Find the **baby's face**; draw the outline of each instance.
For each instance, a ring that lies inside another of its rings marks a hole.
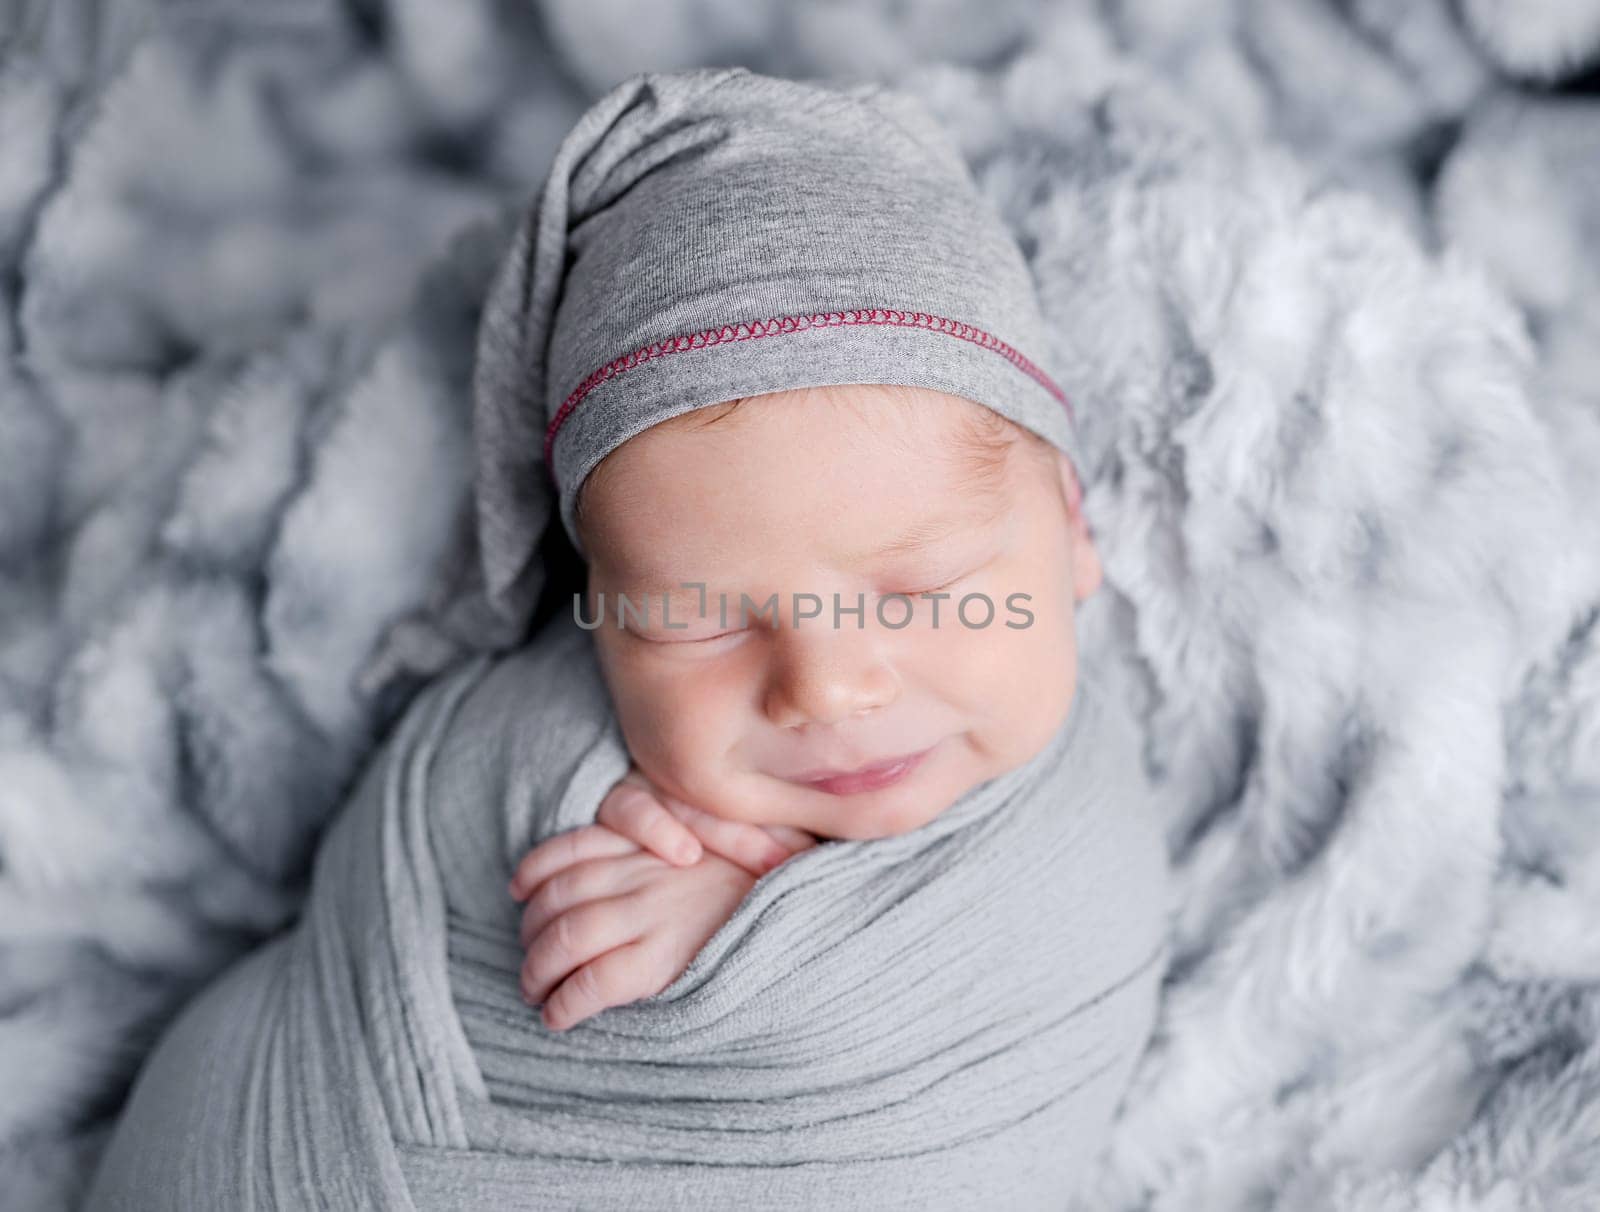
[[[1052,447],[1019,439],[985,483],[966,431],[979,404],[918,388],[911,407],[870,386],[800,389],[753,398],[724,417],[716,407],[647,430],[619,446],[585,484],[580,527],[590,564],[584,623],[592,623],[599,660],[630,752],[641,770],[663,791],[727,819],[794,826],[827,838],[864,839],[899,834],[926,824],[971,788],[1035,757],[1066,719],[1077,683],[1074,607],[1098,588],[1102,569],[1077,503],[1077,486],[1069,461]],[[849,772],[920,753],[898,777],[816,780],[820,772]]]

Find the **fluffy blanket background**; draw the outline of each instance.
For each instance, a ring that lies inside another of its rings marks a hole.
[[[1085,644],[1114,646],[1136,677],[1180,886],[1163,1016],[1084,1208],[1594,1208],[1600,1199],[1600,345],[1600,100],[1560,87],[1600,53],[1596,0],[1109,0],[1105,3],[590,0],[219,4],[0,0],[0,971],[0,1206],[70,1209],[152,1037],[203,980],[296,914],[314,842],[377,739],[426,679],[489,637],[470,587],[466,390],[476,309],[509,223],[586,101],[633,71],[734,61],[779,74],[871,74],[920,93],[950,124],[1034,265],[1091,450],[1087,501],[1117,606]]]

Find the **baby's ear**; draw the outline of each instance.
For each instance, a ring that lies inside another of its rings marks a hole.
[[[1074,596],[1077,601],[1083,602],[1098,589],[1103,580],[1103,569],[1097,548],[1082,509],[1082,488],[1075,469],[1067,455],[1058,451],[1056,457],[1063,501],[1067,506],[1069,527],[1072,537],[1072,564]]]
[[[1062,496],[1068,507],[1069,515],[1075,522],[1081,519],[1082,488],[1075,469],[1070,459],[1065,453],[1058,450],[1054,453],[1061,486]]]

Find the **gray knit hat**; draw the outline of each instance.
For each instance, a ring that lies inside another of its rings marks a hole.
[[[539,545],[553,513],[581,556],[573,509],[588,472],[628,438],[674,415],[735,398],[809,386],[885,382],[934,389],[975,400],[1042,436],[1078,462],[1074,420],[1067,396],[1035,360],[1046,356],[1044,325],[1028,267],[998,212],[980,192],[959,152],[931,114],[910,95],[876,83],[841,86],[771,77],[736,67],[635,74],[591,105],[560,144],[542,192],[521,218],[480,320],[474,388],[478,536],[488,601],[510,623],[526,621],[544,584]]]

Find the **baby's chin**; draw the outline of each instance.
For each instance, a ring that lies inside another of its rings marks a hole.
[[[818,813],[819,823],[809,831],[819,836],[835,840],[873,840],[903,835],[930,823],[956,802],[957,796],[943,801],[920,800],[893,806],[858,804],[840,808],[830,813]]]

